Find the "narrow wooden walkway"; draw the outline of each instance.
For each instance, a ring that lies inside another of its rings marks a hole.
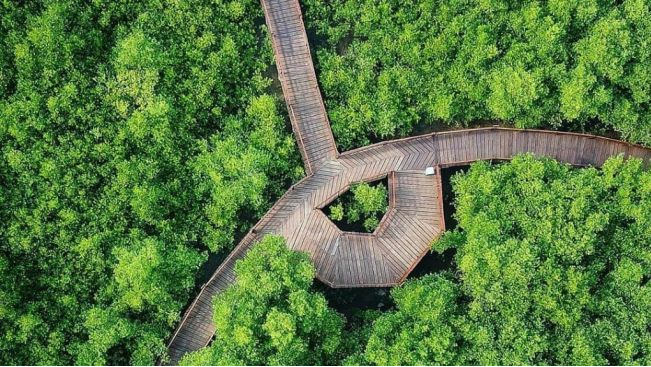
[[[262,4],[268,29],[270,34],[280,81],[298,146],[302,156],[307,174],[311,174],[326,161],[336,158],[338,154],[321,95],[313,65],[307,35],[305,30],[300,7],[297,0],[262,0]]]
[[[489,128],[444,132],[385,142],[338,154],[330,130],[313,69],[298,0],[262,0],[293,128],[309,175],[289,189],[251,230],[216,271],[187,310],[168,344],[169,363],[177,363],[184,354],[208,345],[215,331],[212,321],[212,298],[234,281],[234,263],[243,257],[249,248],[266,234],[276,234],[285,237],[290,248],[308,252],[317,269],[317,278],[334,287],[387,286],[399,284],[418,262],[433,240],[444,228],[440,189],[440,175],[424,176],[425,168],[461,165],[480,160],[508,160],[515,154],[529,152],[579,166],[601,166],[606,159],[617,154],[639,157],[647,161],[651,158],[651,150],[616,140],[580,134],[544,131]],[[320,210],[355,182],[371,181],[388,175],[390,184],[390,209],[374,234],[342,233]]]

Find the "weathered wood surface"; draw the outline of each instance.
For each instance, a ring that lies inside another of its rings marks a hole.
[[[445,167],[465,164],[479,160],[508,160],[515,154],[529,152],[539,156],[548,156],[567,163],[580,166],[601,166],[608,157],[619,154],[641,158],[648,162],[651,157],[651,150],[616,140],[586,135],[560,132],[510,129],[493,127],[489,128],[444,132],[379,143],[341,154],[338,159],[325,162],[318,170],[292,187],[253,228],[251,233],[240,243],[215,273],[185,315],[169,344],[169,353],[174,363],[185,353],[207,345],[214,332],[211,317],[211,298],[234,279],[233,270],[235,261],[243,256],[250,246],[264,234],[271,233],[285,236],[290,248],[309,252],[315,264],[319,280],[336,287],[374,286],[399,284],[418,261],[429,244],[444,227],[440,202],[437,192],[440,186],[437,176],[423,176],[424,168],[431,166]],[[397,185],[391,192],[392,207],[374,235],[342,233],[328,220],[320,209],[347,189],[351,183],[376,179],[387,175]]]
[[[262,4],[268,29],[271,37],[280,82],[297,143],[303,159],[306,171],[308,175],[312,173],[327,161],[336,158],[338,154],[321,95],[311,58],[307,35],[304,26],[300,7],[297,0],[262,0]]]

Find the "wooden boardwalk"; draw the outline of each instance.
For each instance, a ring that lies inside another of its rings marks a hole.
[[[338,153],[322,99],[312,61],[307,35],[305,30],[300,7],[297,0],[263,0],[262,4],[268,29],[270,34],[280,81],[296,140],[303,159],[307,175],[311,174],[327,161],[336,158]]]
[[[253,243],[267,233],[279,234],[286,238],[290,248],[308,252],[316,266],[318,279],[334,287],[389,286],[400,283],[444,227],[441,209],[438,176],[424,176],[425,167],[445,167],[463,165],[480,160],[508,160],[515,154],[529,152],[579,166],[600,166],[609,157],[619,154],[641,158],[648,162],[651,158],[651,150],[623,142],[595,136],[546,131],[509,129],[496,127],[438,133],[380,143],[343,153],[335,160],[325,162],[321,168],[292,187],[255,226],[218,269],[185,314],[169,344],[169,355],[174,363],[185,353],[208,345],[214,332],[211,316],[211,300],[217,293],[234,280],[233,271],[235,261],[243,256]],[[328,220],[320,209],[346,190],[352,182],[371,181],[387,175],[395,186],[391,185],[391,209],[373,235],[342,232]]]
[[[385,142],[338,154],[331,133],[316,80],[300,10],[297,0],[262,0],[266,19],[271,35],[282,85],[292,124],[308,175],[284,194],[251,230],[216,271],[188,308],[168,344],[169,363],[177,363],[184,354],[208,345],[214,334],[211,302],[213,297],[234,281],[234,265],[256,241],[266,234],[282,235],[290,248],[305,251],[310,254],[320,280],[334,287],[391,286],[402,282],[444,228],[439,167],[463,165],[480,160],[507,160],[519,153],[529,152],[579,166],[601,166],[608,157],[618,154],[639,157],[649,162],[651,150],[616,140],[580,134],[532,130],[489,128],[444,132]],[[320,210],[346,190],[353,182],[370,181],[387,176],[390,181],[390,207],[374,234],[341,232]],[[430,176],[424,174],[425,167],[437,167],[437,174]]]

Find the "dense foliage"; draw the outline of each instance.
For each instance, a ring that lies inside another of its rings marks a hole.
[[[388,191],[385,185],[381,182],[374,185],[364,182],[351,185],[350,191],[338,197],[328,208],[329,213],[328,215],[334,222],[341,222],[345,221],[355,229],[359,227],[367,232],[373,232],[388,209]]]
[[[403,286],[393,289],[391,293],[397,309],[379,316],[372,325],[364,353],[364,364],[385,365],[464,365],[464,360],[460,358],[460,349],[458,343],[458,331],[455,327],[459,314],[459,287],[447,275],[433,274],[407,282]]]
[[[624,161],[622,157],[610,159],[600,171],[591,168],[575,170],[548,159],[536,160],[529,156],[521,156],[509,164],[494,168],[485,163],[476,164],[467,175],[456,180],[457,216],[463,235],[457,238],[457,258],[464,294],[471,298],[466,316],[470,326],[465,330],[471,343],[470,353],[475,361],[487,364],[644,364],[651,364],[651,287],[648,283],[651,272],[651,173],[643,170],[639,160]]]
[[[525,155],[497,167],[483,162],[474,164],[467,174],[454,177],[459,228],[434,245],[438,252],[455,246],[458,280],[451,281],[438,276],[429,276],[394,291],[399,309],[378,318],[365,351],[369,362],[385,364],[578,365],[611,364],[617,365],[651,364],[651,266],[651,173],[641,169],[641,161],[611,158],[600,171],[592,168],[576,170],[554,161]]]
[[[181,363],[187,365],[320,365],[337,364],[336,358],[343,342],[342,331],[344,320],[341,315],[329,308],[324,296],[310,290],[316,272],[307,254],[288,250],[282,237],[267,236],[248,252],[245,258],[236,263],[236,282],[225,291],[216,296],[213,304],[216,336],[211,346],[185,356]]]
[[[263,75],[271,61],[271,52],[260,22],[262,14],[257,1],[184,0],[162,3],[158,1],[5,1],[0,3],[0,266],[0,364],[151,364],[164,350],[164,340],[176,322],[195,282],[196,271],[208,252],[229,248],[240,231],[250,225],[300,172],[297,155],[275,99],[263,94],[270,83]]]
[[[648,0],[605,1],[597,0],[510,1],[504,0],[473,1],[455,0],[382,1],[372,0],[305,0],[304,4],[307,24],[318,35],[317,57],[320,81],[337,143],[344,149],[364,145],[371,141],[409,134],[416,128],[441,122],[452,124],[468,124],[475,121],[499,119],[523,127],[568,125],[574,129],[602,129],[601,124],[618,131],[627,139],[651,144],[651,43],[651,17]]]

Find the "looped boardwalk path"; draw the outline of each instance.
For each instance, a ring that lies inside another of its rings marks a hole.
[[[184,354],[208,345],[215,331],[212,321],[212,298],[234,281],[234,265],[255,242],[267,234],[283,235],[291,249],[309,252],[320,280],[334,287],[392,286],[401,283],[426,252],[432,242],[445,228],[442,209],[439,167],[463,165],[480,160],[508,160],[515,154],[529,152],[579,166],[600,166],[609,157],[616,154],[651,159],[651,150],[616,140],[580,134],[532,130],[507,129],[497,127],[443,132],[379,143],[339,154],[336,149],[316,80],[298,0],[261,0],[271,35],[281,82],[292,124],[308,175],[288,190],[249,232],[214,273],[187,310],[168,344],[169,361],[176,364]],[[388,176],[390,196],[389,210],[373,234],[342,232],[320,210],[342,193],[354,182],[374,180]],[[426,167],[436,167],[435,175],[424,175]]]

